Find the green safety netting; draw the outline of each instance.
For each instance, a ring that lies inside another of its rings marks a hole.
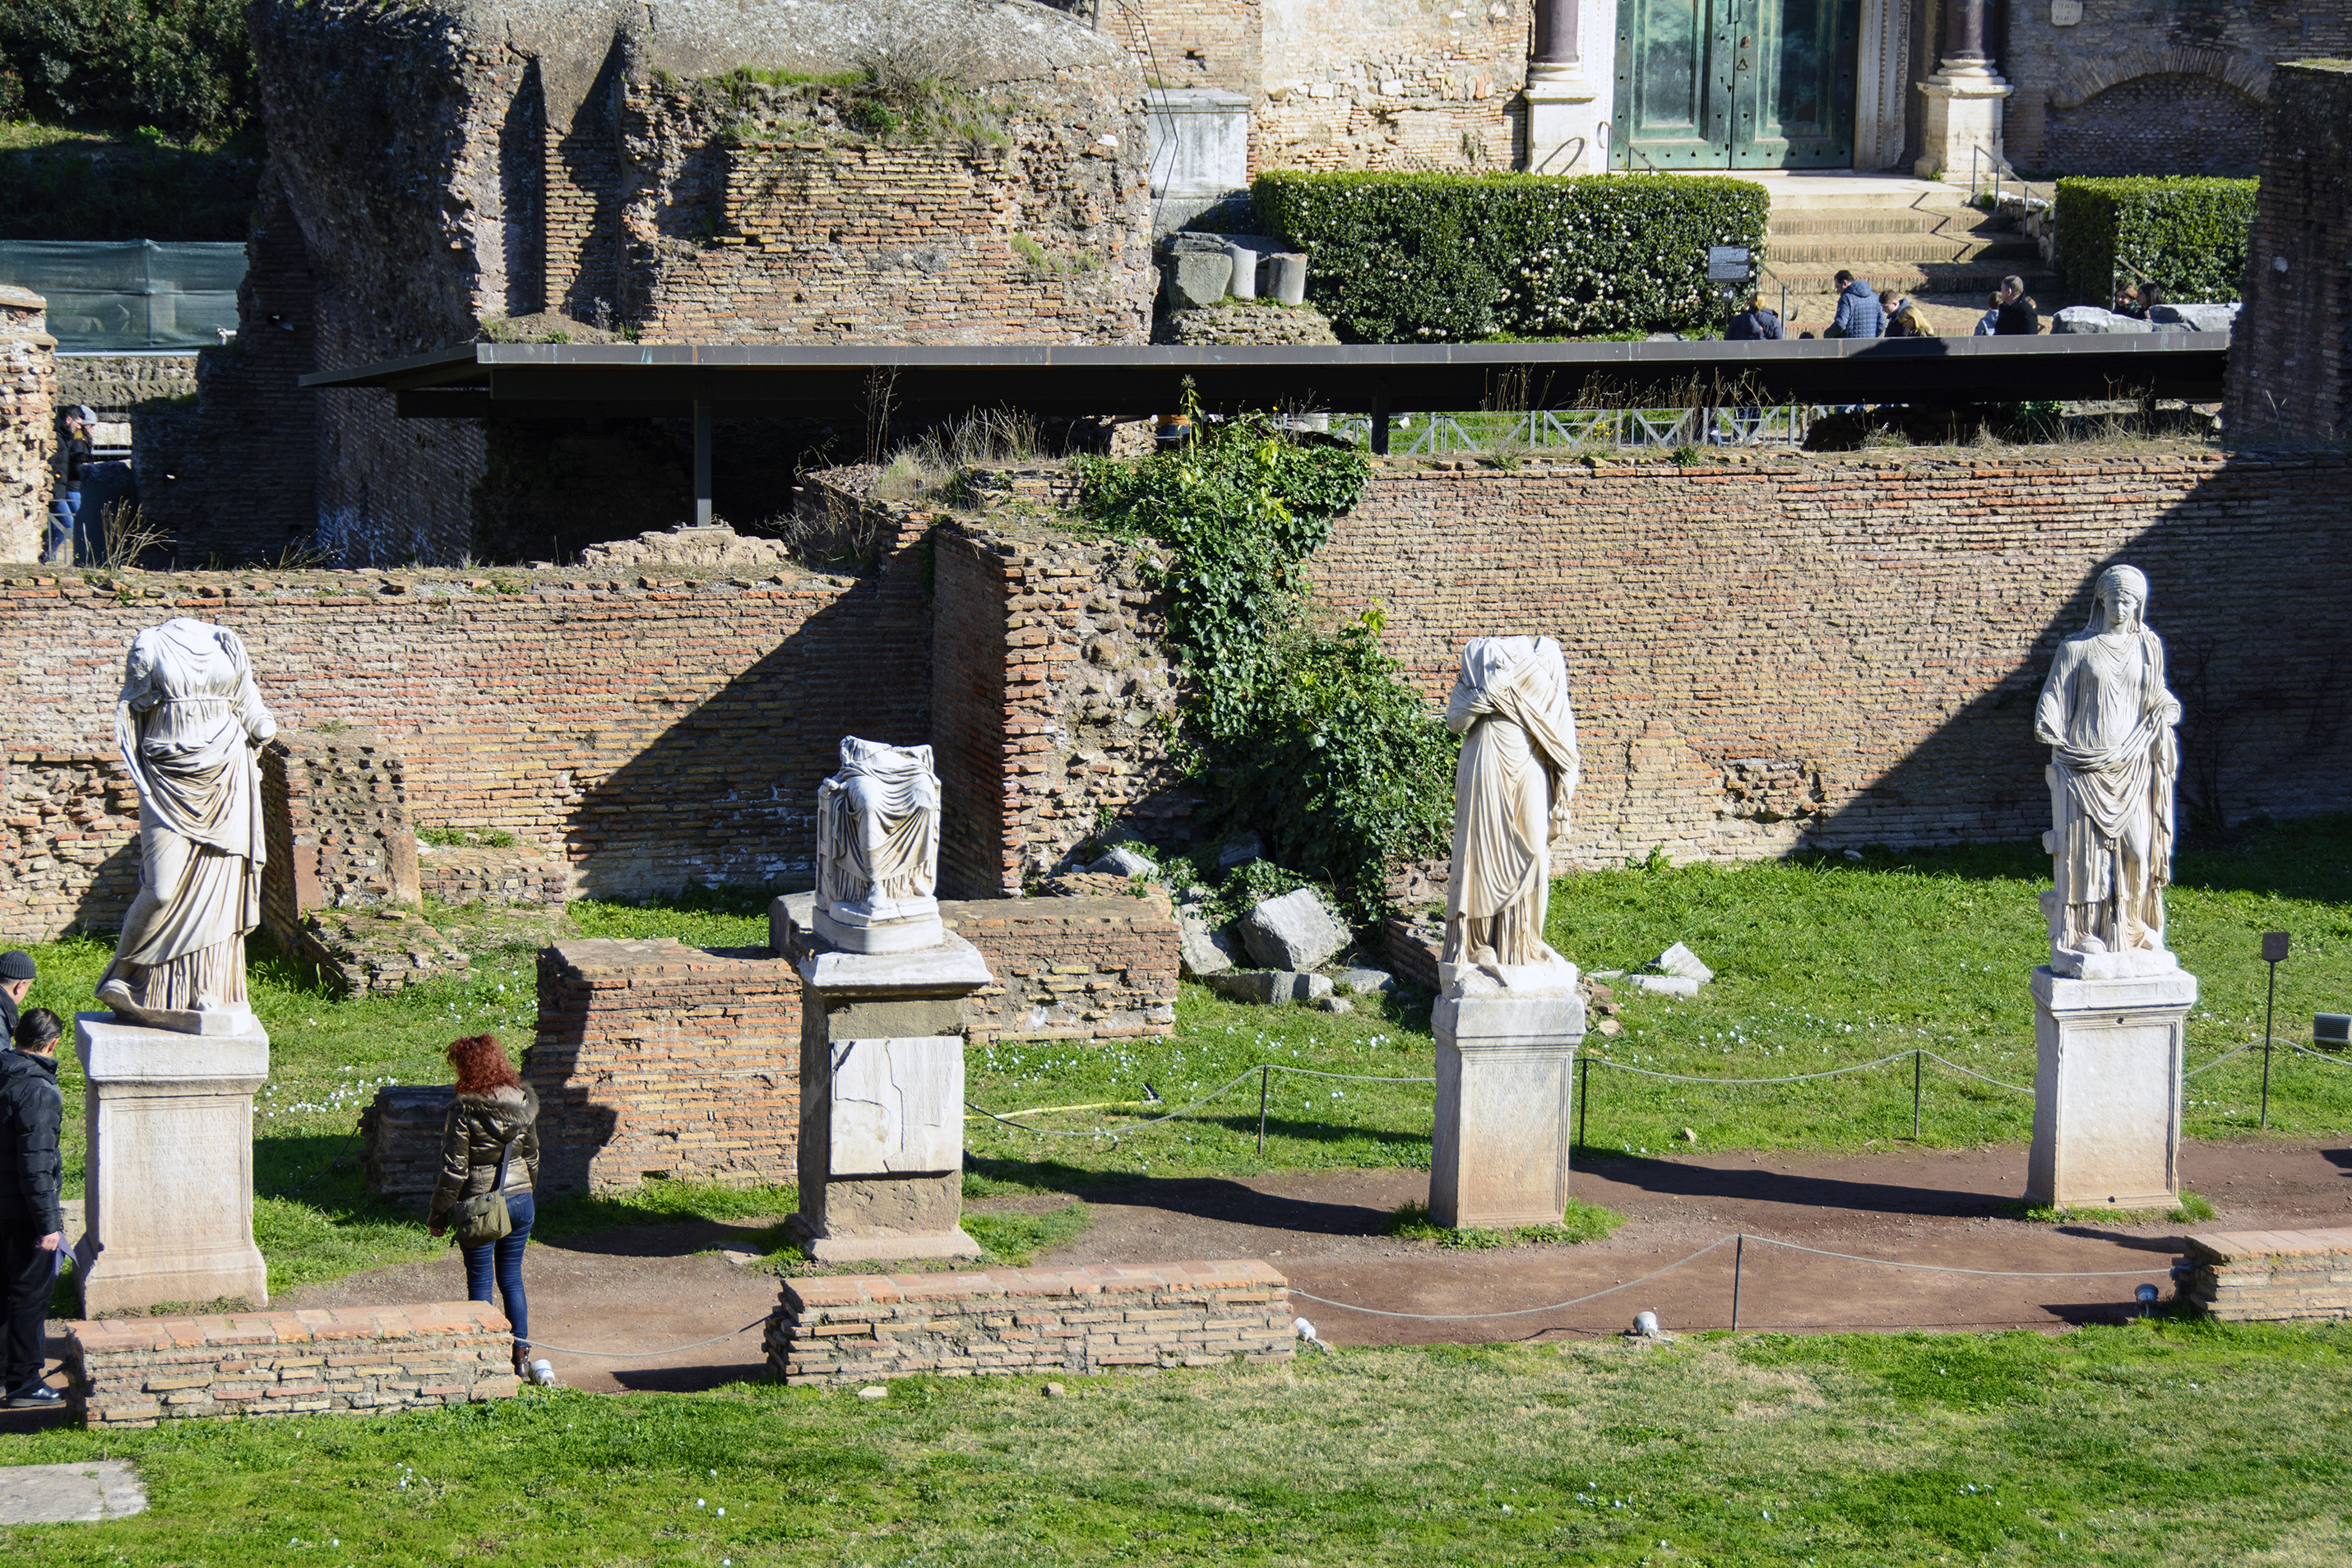
[[[63,352],[120,352],[147,350],[191,350],[222,342],[221,331],[237,327],[236,293],[247,266],[246,246],[236,243],[0,241],[0,282],[29,289],[46,298],[47,329]]]

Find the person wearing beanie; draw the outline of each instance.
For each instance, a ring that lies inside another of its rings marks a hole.
[[[10,950],[0,954],[0,1038],[13,1040],[19,1022],[21,1005],[37,976],[37,967],[32,957],[22,950]]]

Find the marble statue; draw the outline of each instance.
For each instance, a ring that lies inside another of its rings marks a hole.
[[[182,616],[140,632],[130,648],[115,716],[116,743],[140,795],[141,883],[97,996],[121,1020],[194,1033],[236,1033],[250,1023],[245,973],[245,936],[257,925],[266,844],[257,752],[275,733],[275,722],[261,702],[246,649],[234,632]]]
[[[1455,811],[1444,953],[1446,964],[1487,971],[1562,963],[1543,939],[1550,870],[1549,844],[1567,825],[1570,798],[1580,778],[1580,758],[1562,653],[1555,641],[1521,636],[1478,638],[1466,644],[1449,699],[1445,722],[1464,738],[1456,772]]]
[[[2087,980],[2170,973],[2179,967],[2166,945],[2163,891],[2170,876],[2180,704],[2166,687],[2164,644],[2144,623],[2147,580],[2136,568],[2116,565],[2099,574],[2088,628],[2063,641],[2045,682],[2035,711],[2035,735],[2053,750],[2046,774],[2052,789],[2053,826],[2042,842],[2053,858],[2054,888],[2042,898],[2051,933],[2052,973]]]
[[[940,794],[929,746],[893,747],[849,737],[841,741],[839,771],[820,785],[818,801],[817,887],[813,915],[818,935],[848,952],[873,954],[902,952],[938,945],[945,939],[936,901]]]

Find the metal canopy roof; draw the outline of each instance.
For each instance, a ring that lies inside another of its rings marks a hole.
[[[890,405],[900,417],[922,417],[998,404],[1052,415],[1144,415],[1174,409],[1188,376],[1211,411],[1288,408],[1375,413],[1502,406],[1557,409],[1605,401],[1622,402],[1715,383],[1727,402],[1956,403],[2141,396],[2216,402],[2221,397],[2228,334],[2179,333],[1986,338],[1309,347],[1013,346],[630,344],[592,346],[487,342],[301,378],[305,387],[392,389],[403,417],[554,418],[680,416],[700,402],[706,418],[835,415],[866,402],[875,378],[890,376]]]

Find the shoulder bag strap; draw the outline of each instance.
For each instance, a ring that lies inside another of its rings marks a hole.
[[[496,1193],[503,1192],[512,1150],[521,1135],[518,1133],[504,1143],[491,1192]]]

